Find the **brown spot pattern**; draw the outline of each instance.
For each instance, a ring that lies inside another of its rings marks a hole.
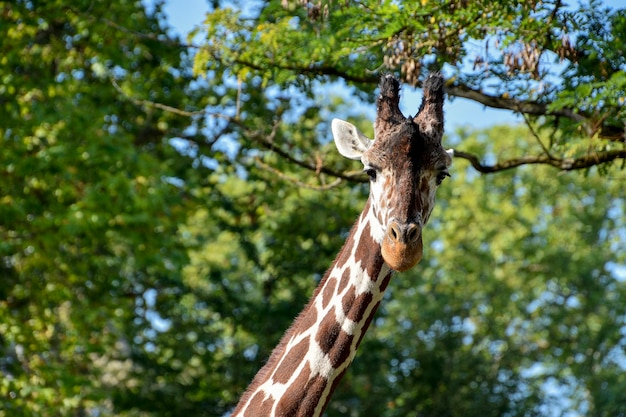
[[[337,279],[331,276],[327,281],[322,292],[322,308],[326,309],[326,308],[331,300],[335,295],[335,290],[337,283]]]
[[[352,302],[348,305],[344,304],[344,311],[346,311],[346,316],[351,320],[355,322],[359,322],[361,321],[366,310],[373,300],[373,296],[371,292],[367,292],[361,294],[357,297],[352,296]]]
[[[326,354],[328,354],[338,337],[341,331],[341,327],[336,319],[335,308],[333,307],[320,323],[315,339],[322,351]]]
[[[308,351],[308,339],[306,337],[287,352],[273,376],[273,382],[285,384],[295,372],[297,368]]]
[[[317,310],[314,308],[308,308],[302,312],[297,320],[298,326],[297,325],[298,332],[295,334],[297,335],[301,334],[309,329],[314,326],[317,321]]]
[[[283,417],[306,417],[312,415],[319,400],[319,395],[324,391],[327,381],[319,375],[309,379],[310,373],[309,369],[303,371],[294,383],[277,404],[276,415]],[[257,414],[257,416],[264,416],[266,414]]]
[[[390,282],[392,276],[392,272],[388,272],[383,278],[379,286],[381,293],[385,292],[385,291],[387,287]]]
[[[381,302],[377,302],[371,311],[369,316],[366,319],[364,324],[362,328],[362,331],[357,341],[356,347],[358,348],[373,318]]]
[[[351,353],[351,347],[354,335],[348,335],[345,331],[341,330],[340,331],[335,344],[330,350],[328,354],[331,364],[333,368],[337,368],[341,365],[346,362],[349,357]]]
[[[353,285],[351,287],[342,298],[342,305],[344,314],[347,316],[351,308],[355,298],[356,298],[356,289]]]
[[[307,365],[302,370],[294,382],[279,401],[276,408],[276,414],[280,416],[296,416],[300,406],[307,393],[305,389],[306,385],[309,380],[311,373],[311,368]]]
[[[351,267],[346,267],[346,268],[343,273],[338,286],[337,291],[338,294],[342,293],[346,287],[350,282]]]
[[[356,249],[354,263],[361,263],[361,267],[365,263],[367,263],[367,261],[370,257],[372,249],[372,244],[375,248],[377,245],[371,237],[371,227],[368,221],[363,228],[360,241]]]
[[[263,390],[255,394],[245,412],[243,417],[248,417],[269,416],[274,403],[274,400],[270,397],[266,399]]]
[[[367,223],[363,230],[360,241],[356,249],[354,263],[360,263],[361,268],[365,268],[365,271],[371,279],[376,279],[377,274],[384,262],[380,252],[380,245],[374,241],[371,235],[371,229],[369,223]]]

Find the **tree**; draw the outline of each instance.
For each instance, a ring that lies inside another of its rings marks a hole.
[[[426,232],[426,257],[413,273],[398,275],[355,361],[331,403],[327,415],[552,415],[560,410],[611,416],[623,414],[624,366],[624,212],[619,161],[623,159],[622,59],[623,11],[605,11],[595,3],[575,11],[555,2],[479,5],[463,3],[272,2],[216,4],[207,17],[203,42],[192,34],[186,43],[168,33],[160,3],[20,0],[0,3],[0,144],[0,415],[220,416],[228,412],[330,264],[367,195],[364,175],[332,149],[329,122],[336,115],[351,118],[364,132],[371,132],[370,122],[355,103],[370,103],[381,71],[399,72],[407,83],[417,85],[428,70],[441,69],[448,77],[448,94],[525,113],[526,127],[451,132],[445,140],[457,150],[452,180],[440,189],[438,207]],[[562,58],[565,77],[556,81],[542,59]],[[587,167],[583,172],[558,172]]]
[[[141,4],[132,2],[0,1],[0,48],[3,52],[0,67],[0,143],[0,259],[0,390],[2,415],[81,415],[94,408],[107,407],[107,386],[117,381],[112,364],[119,357],[123,365],[128,344],[141,344],[145,334],[152,331],[148,290],[181,292],[178,276],[187,260],[186,248],[177,231],[194,202],[174,180],[183,177],[187,185],[201,184],[202,167],[192,168],[190,158],[175,151],[168,139],[183,133],[190,121],[170,113],[139,107],[125,98],[119,91],[185,107],[191,72],[181,59],[182,48],[168,38],[161,26],[159,9],[148,15]]]
[[[379,1],[339,2],[321,1],[258,2],[245,8],[217,8],[207,15],[204,41],[200,46],[195,62],[196,72],[220,76],[226,74],[239,82],[238,120],[249,129],[257,128],[246,108],[246,100],[256,100],[257,94],[247,96],[254,90],[296,90],[309,99],[314,96],[317,83],[345,83],[353,93],[369,99],[382,71],[397,72],[407,84],[418,86],[429,71],[442,70],[448,79],[447,88],[448,96],[467,98],[490,107],[506,109],[522,114],[529,127],[535,122],[550,133],[538,152],[530,154],[514,153],[507,159],[487,162],[485,155],[470,154],[461,144],[456,151],[457,157],[466,158],[480,172],[494,172],[526,164],[548,164],[563,170],[580,169],[622,161],[626,157],[624,125],[625,59],[620,51],[626,23],[625,10],[611,10],[595,0],[574,9],[559,0],[479,3],[460,1],[383,2]],[[300,162],[312,170],[323,172],[313,162]]]

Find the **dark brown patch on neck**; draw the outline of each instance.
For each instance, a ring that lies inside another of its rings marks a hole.
[[[273,382],[285,384],[295,372],[298,366],[299,366],[309,349],[309,342],[308,338],[303,338],[298,344],[294,346],[286,353],[279,366],[272,376]]]
[[[335,343],[341,331],[341,325],[337,321],[334,306],[325,316],[318,328],[315,338],[323,353],[328,354]]]
[[[339,285],[337,289],[337,293],[342,293],[347,286],[350,282],[351,268],[346,268],[343,273],[340,279]]]
[[[244,413],[244,417],[248,417],[269,416],[273,407],[274,401],[271,397],[266,399],[265,398],[265,392],[257,392],[251,400],[249,405]]]
[[[315,409],[319,401],[319,397],[324,390],[327,384],[327,380],[320,375],[310,378],[311,371],[308,365],[305,368],[290,387],[286,391],[284,395],[279,401],[276,408],[276,416],[287,417],[305,417],[313,415]],[[259,412],[256,417],[270,415]]]
[[[374,240],[372,236],[370,223],[368,221],[364,227],[358,245],[356,249],[354,263],[359,264],[360,262],[360,267],[365,270],[365,271],[371,279],[375,280],[384,263],[381,251],[381,246]]]
[[[334,277],[329,277],[326,281],[323,289],[321,293],[322,299],[322,308],[326,308],[332,299],[336,295],[337,285],[337,279]]]
[[[342,300],[342,306],[346,317],[355,322],[360,322],[363,318],[363,316],[368,306],[372,301],[373,297],[372,293],[368,292],[360,294],[357,298],[355,287],[351,287]]]

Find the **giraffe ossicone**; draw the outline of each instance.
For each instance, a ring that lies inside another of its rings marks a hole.
[[[370,194],[365,206],[334,262],[322,279],[309,302],[284,335],[266,363],[257,374],[237,405],[232,416],[264,416],[303,417],[320,416],[327,407],[332,393],[347,369],[380,303],[394,271],[406,271],[421,261],[423,249],[422,230],[432,213],[436,189],[447,176],[452,154],[444,150],[441,141],[443,134],[443,79],[440,74],[431,74],[423,84],[424,95],[418,113],[413,117],[405,117],[399,109],[400,82],[390,74],[381,77],[373,141],[369,139],[350,123],[336,119],[332,121],[332,131],[338,151],[347,158],[361,160],[365,173],[370,177]]]

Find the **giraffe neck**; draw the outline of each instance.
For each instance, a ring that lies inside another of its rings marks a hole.
[[[296,416],[303,417],[320,416],[326,408],[332,393],[355,356],[358,347],[379,305],[392,274],[391,270],[385,265],[381,254],[379,224],[372,212],[369,201],[353,228],[342,249],[315,291],[313,296],[274,350],[265,366],[259,371],[237,406],[232,416]]]

